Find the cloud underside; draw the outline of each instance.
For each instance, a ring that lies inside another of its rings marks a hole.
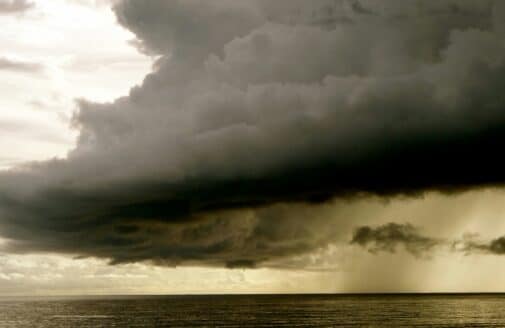
[[[455,192],[483,186],[501,186],[505,182],[504,159],[500,154],[505,138],[505,4],[501,1],[435,1],[431,2],[367,1],[224,0],[146,1],[122,0],[113,7],[120,24],[135,33],[139,50],[159,56],[152,73],[127,96],[105,105],[81,100],[73,123],[80,132],[78,143],[67,159],[28,164],[0,175],[0,230],[13,251],[55,251],[110,258],[114,263],[147,260],[173,264],[227,265],[231,267],[257,266],[270,260],[307,252],[328,245],[336,232],[314,227],[311,211],[299,216],[299,208],[310,208],[334,198],[355,198],[364,195],[417,195],[429,190]]]

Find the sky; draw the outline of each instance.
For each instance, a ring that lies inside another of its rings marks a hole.
[[[505,124],[505,2],[497,0],[386,1],[358,0],[215,0],[116,0],[0,0],[0,217],[0,295],[26,295],[361,292],[505,292],[505,225],[503,136]]]

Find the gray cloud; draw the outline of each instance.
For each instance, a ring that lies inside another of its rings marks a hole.
[[[390,223],[374,228],[367,226],[363,226],[356,229],[353,234],[351,244],[356,244],[366,248],[370,253],[387,252],[394,253],[400,245],[408,252],[418,257],[431,251],[436,246],[442,244],[441,240],[425,236],[420,233],[417,228],[409,224]]]
[[[462,240],[457,240],[452,243],[452,250],[457,251],[463,252],[468,255],[473,254],[478,254],[480,253],[496,255],[505,255],[505,236],[498,237],[488,242],[484,242],[477,239],[478,235],[474,234],[468,234],[461,239]]]
[[[35,4],[27,0],[0,0],[0,15],[12,14],[16,14],[25,12],[33,8]]]
[[[71,254],[78,254],[82,257],[95,256],[113,259],[111,263],[116,264],[140,261],[150,261],[160,265],[174,266],[185,264],[216,266],[226,266],[230,268],[261,266],[269,261],[269,266],[275,266],[279,259],[296,254],[303,254],[326,245],[339,239],[342,232],[338,229],[328,227],[338,221],[331,217],[325,209],[308,207],[304,205],[278,205],[262,209],[230,211],[210,214],[187,220],[172,223],[154,220],[150,217],[134,217],[112,220],[106,215],[101,217],[75,220],[65,223],[66,217],[58,219],[55,212],[62,211],[62,207],[54,209],[52,221],[39,222],[36,217],[26,218],[25,225],[21,226],[16,222],[4,222],[2,226],[3,231],[8,231],[12,239],[3,249],[12,253],[24,253],[33,251],[48,252],[56,250]],[[83,205],[82,194],[78,204],[70,195],[68,207]],[[42,203],[35,205],[39,210],[46,211],[47,204]],[[46,231],[51,233],[42,233],[34,237],[33,231]],[[311,226],[306,226],[306,220],[310,220]],[[2,199],[3,204],[7,203],[7,199]],[[142,210],[144,216],[147,210]],[[30,212],[34,209],[25,209]]]
[[[9,71],[21,72],[36,73],[41,72],[44,66],[38,63],[37,63],[21,61],[14,60],[4,57],[0,57],[0,71],[4,70]]]
[[[452,252],[461,252],[467,255],[478,254],[505,255],[505,235],[488,241],[479,240],[477,233],[466,233],[462,238],[453,240],[436,238],[422,234],[418,228],[408,223],[404,224],[391,222],[377,227],[366,226],[362,226],[355,229],[350,243],[362,247],[373,254],[377,254],[381,252],[395,253],[401,247],[414,256],[419,257],[431,254],[435,249],[445,247]]]
[[[505,159],[498,155],[505,137],[504,92],[505,61],[504,28],[505,7],[502,1],[439,1],[435,2],[296,0],[224,0],[144,1],[122,0],[113,7],[120,24],[135,33],[140,50],[160,56],[152,73],[126,96],[105,104],[81,100],[72,124],[81,132],[76,146],[65,159],[28,164],[0,175],[0,232],[11,241],[11,251],[56,251],[109,258],[115,263],[148,260],[169,264],[197,263],[206,265],[251,266],[276,258],[299,254],[328,245],[334,237],[321,222],[314,226],[313,214],[296,215],[297,206],[321,204],[334,197],[348,198],[371,194],[385,196],[400,194],[416,195],[428,190],[459,191],[481,186],[502,185],[505,181]],[[395,241],[413,252],[429,241],[409,228],[399,230],[414,241]],[[278,214],[278,206],[290,208]]]

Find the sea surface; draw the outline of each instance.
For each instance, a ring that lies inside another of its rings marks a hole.
[[[149,296],[40,298],[0,298],[0,327],[184,327],[505,327],[505,295],[498,294],[472,295],[405,295],[250,295],[228,296]]]

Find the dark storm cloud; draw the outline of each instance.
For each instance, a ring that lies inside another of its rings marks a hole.
[[[44,67],[40,64],[31,62],[19,61],[3,57],[0,57],[0,71],[4,70],[9,71],[36,73],[40,72],[43,68]]]
[[[84,216],[72,218],[66,217],[58,217],[55,208],[51,220],[44,222],[38,221],[36,217],[25,217],[24,227],[17,222],[3,222],[3,231],[9,231],[12,240],[4,249],[9,252],[50,251],[58,250],[66,253],[111,258],[113,264],[150,260],[157,264],[172,266],[186,264],[221,266],[232,268],[259,266],[264,262],[296,254],[302,254],[310,250],[319,248],[335,240],[338,232],[333,229],[328,229],[328,216],[313,209],[300,205],[293,207],[285,205],[279,205],[269,208],[250,210],[230,211],[204,215],[194,220],[174,222],[167,220],[158,222],[150,218],[112,219],[108,216],[92,218],[87,222]],[[80,208],[85,203],[81,200],[75,201],[70,197],[64,197],[70,207]],[[41,211],[49,211],[36,203],[36,208]],[[312,225],[308,228],[304,222],[310,218]],[[32,235],[33,231],[47,232],[36,236]],[[3,205],[8,203],[7,199],[2,199]],[[24,209],[28,212],[36,209]]]
[[[146,1],[122,0],[113,7],[120,23],[137,35],[136,43],[142,51],[160,56],[152,72],[129,95],[102,105],[81,100],[73,124],[81,132],[76,146],[67,159],[34,163],[0,174],[0,232],[12,241],[11,249],[20,251],[39,250],[56,251],[111,258],[115,263],[150,259],[167,264],[196,263],[208,265],[253,266],[272,259],[306,252],[327,245],[335,236],[309,214],[297,214],[299,204],[321,204],[332,198],[374,194],[384,196],[400,194],[416,195],[428,190],[459,191],[480,186],[501,185],[505,182],[505,157],[499,155],[505,139],[505,1],[397,1],[215,0]],[[279,214],[276,205],[288,207]],[[401,242],[407,249],[416,243]]]
[[[407,251],[417,257],[422,255],[430,251],[436,246],[442,243],[440,240],[422,235],[417,228],[409,224],[389,223],[375,228],[367,226],[360,227],[355,230],[350,244],[356,244],[365,248],[371,253],[386,252],[395,253],[400,245]]]
[[[16,14],[25,12],[28,10],[32,9],[35,5],[33,3],[27,0],[0,0],[0,15],[12,14]]]

